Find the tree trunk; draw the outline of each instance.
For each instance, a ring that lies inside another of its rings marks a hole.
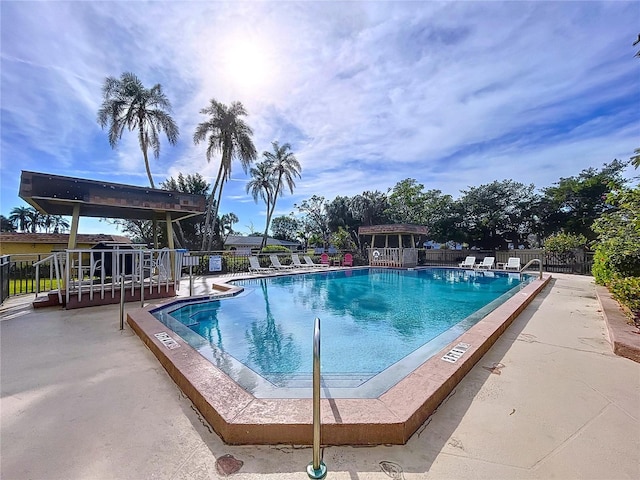
[[[269,200],[267,200],[267,204],[266,208],[267,212],[267,216],[265,229],[261,246],[261,250],[267,246],[268,230],[270,222],[270,220],[273,208],[270,204]]]
[[[204,223],[204,229],[202,241],[201,248],[204,252],[206,245],[210,246],[206,249],[209,249],[211,244],[211,238],[213,234],[213,229],[215,222],[211,217],[211,213],[214,207],[215,195],[219,186],[222,174],[223,169],[222,162],[219,169],[214,186],[207,202],[205,222]],[[222,187],[220,184],[220,190]]]
[[[139,135],[140,143],[144,159],[145,167],[148,178],[149,179],[151,188],[155,190],[155,186],[150,169],[147,150],[147,144],[144,138],[144,133],[142,125],[142,122],[140,122]]]
[[[211,223],[211,232],[208,239],[207,246],[207,251],[210,251],[212,247],[213,233],[214,228],[216,223],[220,203],[223,189],[224,185],[224,181],[222,181],[219,188],[217,202],[216,200],[214,211],[213,209],[212,215],[210,219]]]

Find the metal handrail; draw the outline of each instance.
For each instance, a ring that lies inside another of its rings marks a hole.
[[[35,266],[35,294],[37,298],[40,292],[40,265],[50,262],[54,267],[52,270],[50,266],[50,281],[52,278],[54,269],[55,273],[57,286],[57,292],[59,303],[62,303],[62,288],[60,276],[60,271],[58,263],[58,253],[54,253],[48,256],[43,259],[32,264]]]
[[[539,264],[539,278],[542,279],[543,275],[543,268],[542,263],[540,259],[532,259],[523,267],[520,270],[520,274],[521,274],[532,264],[536,262]]]
[[[320,319],[316,317],[314,323],[313,346],[313,460],[307,467],[307,473],[310,479],[321,479],[325,477],[327,473],[326,466],[320,457],[321,430],[320,407]]]

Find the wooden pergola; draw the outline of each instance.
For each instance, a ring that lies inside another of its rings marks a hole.
[[[359,236],[365,237],[365,242],[369,245],[367,248],[370,265],[375,266],[408,267],[415,267],[417,264],[417,255],[418,249],[416,246],[423,236],[428,235],[428,229],[424,226],[408,224],[390,224],[386,225],[364,226],[359,228],[358,233]]]
[[[72,220],[68,248],[75,248],[80,216],[91,217],[164,221],[167,225],[168,248],[174,249],[173,232],[173,222],[204,213],[206,205],[206,196],[86,179],[26,171],[22,171],[19,193],[20,197],[43,214],[71,216]]]

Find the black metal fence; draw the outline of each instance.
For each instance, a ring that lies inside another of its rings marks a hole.
[[[206,275],[231,274],[247,272],[249,269],[249,256],[257,256],[261,267],[267,267],[271,266],[269,255],[277,255],[282,263],[291,264],[291,253],[252,254],[246,253],[237,253],[233,251],[212,251],[210,252],[189,252],[190,257],[199,256],[199,261],[197,266],[192,267],[192,271],[194,275]],[[320,257],[315,254],[311,254],[312,259],[317,262]],[[188,267],[184,267],[183,272],[188,272]],[[307,254],[303,252],[299,252],[300,255]]]
[[[1,305],[5,299],[9,297],[9,280],[10,260],[10,256],[6,255],[0,257],[0,303]]]
[[[36,293],[35,263],[49,256],[51,254],[45,254],[23,255],[18,254],[2,256],[0,262],[2,293],[1,298],[2,302],[10,296],[16,295]],[[51,268],[49,263],[40,266],[40,291],[52,290],[57,288],[56,280],[51,278]]]
[[[532,259],[537,258],[543,262],[543,269],[548,272],[557,272],[590,275],[593,264],[593,252],[583,252],[568,262],[557,259],[545,254],[543,250],[515,250],[500,252],[468,251],[461,250],[419,250],[419,264],[449,266],[456,265],[464,260],[467,255],[475,255],[479,261],[486,256],[496,256],[496,262],[506,262],[508,257],[515,256],[519,257],[523,266]],[[11,295],[36,293],[35,263],[50,255],[40,254],[38,255],[7,255],[0,257],[0,304]],[[211,251],[209,252],[190,252],[190,256],[199,257],[198,264],[192,268],[193,275],[207,275],[230,274],[248,272],[250,253],[229,251]],[[51,264],[46,262],[40,266],[40,291],[57,289],[56,280],[51,275]],[[259,260],[261,266],[266,267],[270,266],[269,254],[254,254]],[[290,254],[280,252],[281,263],[290,263]],[[317,263],[317,255],[311,255]],[[187,266],[182,272],[188,272]]]
[[[523,268],[530,260],[537,259],[542,261],[544,271],[548,272],[590,275],[593,265],[593,252],[580,250],[566,258],[559,258],[553,255],[545,253],[542,249],[511,250],[505,251],[431,249],[419,251],[419,261],[421,265],[444,266],[456,266],[468,256],[475,256],[478,263],[485,257],[494,256],[496,263],[506,263],[509,257],[519,257]],[[539,265],[535,264],[531,267],[537,269]]]

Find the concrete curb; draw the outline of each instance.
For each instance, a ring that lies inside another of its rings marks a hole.
[[[615,354],[640,363],[640,331],[636,328],[628,323],[628,320],[617,301],[613,299],[610,293],[606,287],[596,285],[596,293],[607,328],[611,345]]]

